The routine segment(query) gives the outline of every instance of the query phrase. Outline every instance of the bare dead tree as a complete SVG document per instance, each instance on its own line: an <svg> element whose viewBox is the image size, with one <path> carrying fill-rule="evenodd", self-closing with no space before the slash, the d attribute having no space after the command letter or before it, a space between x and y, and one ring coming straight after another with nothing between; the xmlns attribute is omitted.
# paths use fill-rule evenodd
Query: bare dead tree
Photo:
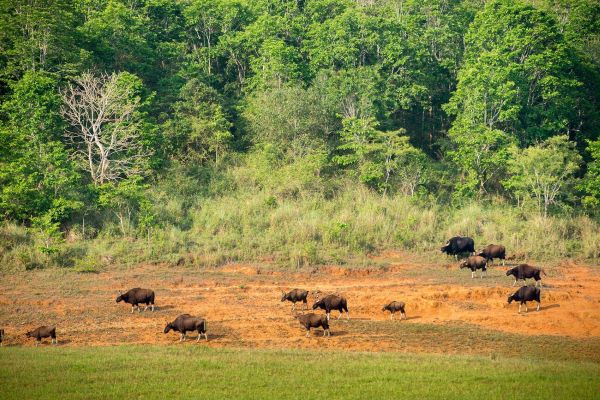
<svg viewBox="0 0 600 400"><path fill-rule="evenodd" d="M96 76L88 71L79 77L62 92L63 100L62 114L72 127L64 134L76 149L76 155L90 175L95 185L118 180L133 174L141 173L139 159L148 156L142 145L139 134L139 125L135 117L136 112L140 106L140 98L133 93L133 89L125 85L119 85L119 74L103 74Z"/></svg>

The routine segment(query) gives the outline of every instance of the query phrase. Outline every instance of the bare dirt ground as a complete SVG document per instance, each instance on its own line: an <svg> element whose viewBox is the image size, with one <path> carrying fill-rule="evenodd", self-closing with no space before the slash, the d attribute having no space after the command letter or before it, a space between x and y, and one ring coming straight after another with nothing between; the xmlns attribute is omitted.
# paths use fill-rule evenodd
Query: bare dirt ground
<svg viewBox="0 0 600 400"><path fill-rule="evenodd" d="M33 340L25 337L23 332L43 324L56 325L60 344L77 346L134 343L172 344L178 341L177 333L162 334L165 324L183 312L208 318L209 340L201 345L224 347L335 349L359 351L402 351L448 353L513 354L547 352L559 357L600 361L600 267L580 265L570 262L544 267L549 276L543 278L542 307L538 313L530 303L529 313L518 315L518 304L507 305L506 300L522 283L512 288L513 279L504 275L509 266L493 266L483 278L471 279L469 270L461 270L452 262L430 264L401 253L389 252L373 260L379 267L354 269L335 266L312 267L289 271L267 265L231 264L212 269L181 266L146 265L128 268L123 267L97 274L82 274L59 270L37 271L2 276L0 282L0 326L6 330L8 345L33 345ZM281 291L297 287L344 295L348 300L351 320L331 320L332 338L322 338L320 328L307 338L291 311L291 303L280 301ZM156 312L131 313L129 305L114 303L119 291L138 286L153 289L156 293ZM391 321L380 309L391 300L405 301L408 319ZM310 295L309 308L314 298Z"/></svg>

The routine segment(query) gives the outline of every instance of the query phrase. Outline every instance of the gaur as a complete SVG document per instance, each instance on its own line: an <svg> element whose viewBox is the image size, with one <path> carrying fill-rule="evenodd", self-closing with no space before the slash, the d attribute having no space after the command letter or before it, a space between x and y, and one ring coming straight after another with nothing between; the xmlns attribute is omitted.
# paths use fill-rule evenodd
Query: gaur
<svg viewBox="0 0 600 400"><path fill-rule="evenodd" d="M282 293L281 302L285 301L289 301L293 303L292 310L293 312L296 306L296 302L303 301L303 309L307 309L307 301L308 291L300 289L294 289L287 293L284 292Z"/></svg>
<svg viewBox="0 0 600 400"><path fill-rule="evenodd" d="M310 333L310 328L315 328L322 327L324 330L323 336L328 335L326 336L331 336L331 334L328 322L328 318L325 316L312 313L303 314L296 317L301 325L307 330L306 336L308 337Z"/></svg>
<svg viewBox="0 0 600 400"><path fill-rule="evenodd" d="M406 318L405 307L405 303L400 301L393 301L383 307L382 310L383 312L388 311L390 311L392 321L394 318L394 314L399 311L401 314L401 319Z"/></svg>
<svg viewBox="0 0 600 400"><path fill-rule="evenodd" d="M509 305L512 301L519 301L519 312L520 314L522 304L525 304L526 312L528 311L526 301L537 301L537 311L539 311L541 302L540 299L540 294L541 292L539 288L532 286L524 286L519 289L513 294L508 297L508 301Z"/></svg>
<svg viewBox="0 0 600 400"><path fill-rule="evenodd" d="M445 245L441 248L441 252L450 255L454 255L457 259L459 254L468 253L470 255L474 253L475 249L474 241L471 237L466 237L456 236L449 239Z"/></svg>
<svg viewBox="0 0 600 400"><path fill-rule="evenodd" d="M313 304L312 309L318 309L316 308L324 309L326 312L327 319L329 322L331 310L337 310L341 313L338 317L339 320L344 310L346 313L349 321L349 314L347 305L347 301L345 298L335 295L329 295L319 300Z"/></svg>
<svg viewBox="0 0 600 400"><path fill-rule="evenodd" d="M465 268L469 268L472 272L472 278L474 278L475 271L481 268L480 277L481 279L484 271L487 276L487 259L481 256L470 256L459 264L461 269Z"/></svg>
<svg viewBox="0 0 600 400"><path fill-rule="evenodd" d="M195 317L189 314L182 314L177 317L173 322L167 323L164 329L165 334L172 330L180 333L180 341L185 341L187 336L187 332L197 331L198 333L197 341L201 340L200 339L201 335L204 335L206 341L208 341L207 330L207 321L204 319L199 317Z"/></svg>
<svg viewBox="0 0 600 400"><path fill-rule="evenodd" d="M506 264L505 263L506 251L504 246L491 244L487 246L480 252L476 255L486 258L491 264L495 258L502 260L502 265Z"/></svg>
<svg viewBox="0 0 600 400"><path fill-rule="evenodd" d="M27 337L31 337L36 339L36 347L40 343L42 338L50 337L53 344L57 344L56 331L55 327L40 326L36 330L30 331L25 334Z"/></svg>
<svg viewBox="0 0 600 400"><path fill-rule="evenodd" d="M155 294L153 290L147 289L137 288L133 288L125 293L121 293L116 299L116 303L123 301L132 305L131 313L133 313L135 307L137 307L139 313L141 310L138 304L142 303L145 304L144 312L147 310L149 305L151 305L151 310L154 311Z"/></svg>
<svg viewBox="0 0 600 400"><path fill-rule="evenodd" d="M532 278L536 281L536 286L538 286L538 282L542 287L541 277L541 273L546 274L543 269L525 264L521 264L517 266L508 270L506 273L507 276L513 275L515 279L513 286L517 283L517 280L524 280Z"/></svg>
<svg viewBox="0 0 600 400"><path fill-rule="evenodd" d="M5 334L5 333L4 329L0 329L0 346L2 346L3 341Z"/></svg>

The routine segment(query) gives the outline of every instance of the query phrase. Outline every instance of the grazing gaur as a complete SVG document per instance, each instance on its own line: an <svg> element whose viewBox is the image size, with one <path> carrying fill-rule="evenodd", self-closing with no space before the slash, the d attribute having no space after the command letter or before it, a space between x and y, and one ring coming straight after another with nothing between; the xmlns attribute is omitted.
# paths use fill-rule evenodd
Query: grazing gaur
<svg viewBox="0 0 600 400"><path fill-rule="evenodd" d="M441 248L441 252L450 255L454 255L457 260L459 254L468 253L470 255L475 252L474 246L475 247L473 238L457 236L449 239L447 243Z"/></svg>
<svg viewBox="0 0 600 400"><path fill-rule="evenodd" d="M400 301L392 301L392 302L384 306L382 309L383 312L388 311L390 311L392 321L394 318L394 314L399 311L401 314L401 319L406 318L405 307L405 303Z"/></svg>
<svg viewBox="0 0 600 400"><path fill-rule="evenodd" d="M519 301L519 314L521 311L521 306L525 303L526 311L528 311L526 301L537 301L537 311L539 311L541 302L540 299L540 294L541 292L539 288L532 286L523 286L513 294L508 297L508 305L513 301Z"/></svg>
<svg viewBox="0 0 600 400"><path fill-rule="evenodd" d="M185 341L187 336L185 335L188 331L192 332L197 330L198 334L197 341L199 341L202 334L204 335L206 341L208 341L207 330L207 322L204 318L195 317L189 314L182 314L177 317L173 322L167 323L164 329L165 334L172 330L180 333L180 341Z"/></svg>
<svg viewBox="0 0 600 400"><path fill-rule="evenodd" d="M318 308L326 310L326 315L328 322L330 319L330 314L331 310L337 310L341 313L338 317L339 320L344 310L346 313L349 321L349 314L347 305L347 301L345 298L335 295L329 295L319 300L313 304L312 309L316 309Z"/></svg>
<svg viewBox="0 0 600 400"><path fill-rule="evenodd" d="M121 293L116 299L116 303L123 301L132 305L131 313L133 313L135 307L137 307L139 313L141 310L138 304L145 304L145 312L151 304L151 310L154 311L155 294L153 290L147 289L137 288L133 288L125 293Z"/></svg>
<svg viewBox="0 0 600 400"><path fill-rule="evenodd" d="M303 309L307 309L307 301L308 291L300 289L294 289L287 293L284 292L282 293L281 302L285 301L289 301L293 303L292 310L294 311L296 307L296 302L303 301Z"/></svg>
<svg viewBox="0 0 600 400"><path fill-rule="evenodd" d="M541 277L541 273L547 275L543 269L525 264L521 264L517 266L508 270L506 273L507 276L513 275L515 279L513 286L517 283L517 280L524 280L532 278L536 281L536 287L539 281L540 287L542 287Z"/></svg>
<svg viewBox="0 0 600 400"><path fill-rule="evenodd" d="M30 331L25 334L27 337L31 337L36 339L36 347L40 343L42 338L50 337L53 344L57 344L56 331L55 327L40 326L36 330Z"/></svg>
<svg viewBox="0 0 600 400"><path fill-rule="evenodd" d="M480 252L476 255L486 258L491 264L495 258L502 260L502 265L506 264L505 263L506 251L504 246L491 244L487 246Z"/></svg>
<svg viewBox="0 0 600 400"><path fill-rule="evenodd" d="M474 278L475 271L478 269L481 269L480 278L482 278L484 271L487 276L487 259L481 256L471 256L466 259L462 261L459 265L461 269L465 268L469 268L472 272L472 278Z"/></svg>
<svg viewBox="0 0 600 400"><path fill-rule="evenodd" d="M312 313L307 313L309 314L305 314L297 315L296 317L301 325L307 330L306 336L308 337L310 333L310 328L316 328L321 327L324 329L323 336L328 335L326 336L331 336L331 334L328 322L328 318L325 316Z"/></svg>
<svg viewBox="0 0 600 400"><path fill-rule="evenodd" d="M0 346L3 346L3 341L5 334L5 333L4 329L0 329Z"/></svg>

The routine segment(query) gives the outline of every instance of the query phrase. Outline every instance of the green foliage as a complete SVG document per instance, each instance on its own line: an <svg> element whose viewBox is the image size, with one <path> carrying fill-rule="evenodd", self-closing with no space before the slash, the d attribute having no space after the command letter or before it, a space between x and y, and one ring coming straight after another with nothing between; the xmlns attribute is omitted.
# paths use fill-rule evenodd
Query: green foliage
<svg viewBox="0 0 600 400"><path fill-rule="evenodd" d="M587 164L588 169L585 178L583 179L581 187L585 194L582 200L583 204L590 209L594 211L600 210L600 139L593 142L589 142L588 150L593 160Z"/></svg>
<svg viewBox="0 0 600 400"><path fill-rule="evenodd" d="M342 154L335 156L334 161L338 164L345 167L351 167L361 182L371 187L381 189L384 193L391 187L400 186L406 194L414 194L416 187L420 182L426 161L424 154L410 145L407 136L403 136L404 130L383 132L378 130L374 118L363 119L353 118L345 118L343 122L343 128L340 134L340 144L338 148ZM400 185L391 185L395 179L399 181Z"/></svg>
<svg viewBox="0 0 600 400"><path fill-rule="evenodd" d="M118 219L122 235L126 235L131 232L132 224L136 223L135 219L138 219L142 227L147 227L151 226L154 219L151 213L149 204L144 192L148 185L143 185L141 176L133 176L121 181L105 183L98 188L99 194L98 200L99 205L111 211Z"/></svg>

